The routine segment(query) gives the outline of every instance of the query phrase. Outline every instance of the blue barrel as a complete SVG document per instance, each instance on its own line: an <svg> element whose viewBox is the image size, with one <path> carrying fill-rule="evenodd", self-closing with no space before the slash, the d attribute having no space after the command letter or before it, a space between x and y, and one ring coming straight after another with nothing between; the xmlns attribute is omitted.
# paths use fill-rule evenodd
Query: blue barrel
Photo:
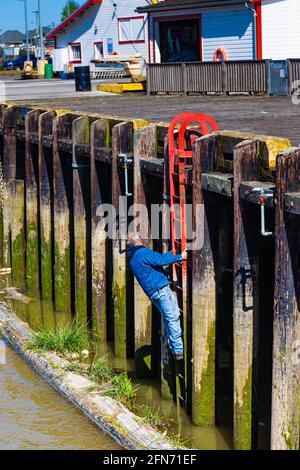
<svg viewBox="0 0 300 470"><path fill-rule="evenodd" d="M76 92L84 92L91 91L92 89L90 71L90 67L88 66L79 66L74 68L75 78L75 82Z"/></svg>

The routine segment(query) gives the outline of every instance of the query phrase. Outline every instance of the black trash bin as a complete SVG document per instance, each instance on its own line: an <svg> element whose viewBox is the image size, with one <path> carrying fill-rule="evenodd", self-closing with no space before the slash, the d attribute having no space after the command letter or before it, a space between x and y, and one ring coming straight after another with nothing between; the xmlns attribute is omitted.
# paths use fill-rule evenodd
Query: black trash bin
<svg viewBox="0 0 300 470"><path fill-rule="evenodd" d="M90 72L90 67L88 66L77 66L79 67L75 67L74 71L75 75L75 80L76 92L81 92L90 91L92 90Z"/></svg>

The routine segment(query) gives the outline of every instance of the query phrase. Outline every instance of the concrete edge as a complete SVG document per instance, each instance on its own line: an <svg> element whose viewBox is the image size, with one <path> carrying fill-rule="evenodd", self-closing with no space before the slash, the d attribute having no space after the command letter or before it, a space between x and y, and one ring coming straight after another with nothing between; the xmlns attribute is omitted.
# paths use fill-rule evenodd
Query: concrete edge
<svg viewBox="0 0 300 470"><path fill-rule="evenodd" d="M40 354L27 350L26 344L32 336L33 332L28 325L21 320L3 304L0 304L0 333L9 343L13 348L27 363L32 368L50 385L64 397L83 412L99 429L107 434L123 447L132 450L175 450L165 437L129 410L119 402L107 396L102 396L95 392L86 391L93 384L89 379L73 372L67 372L62 367L69 363L54 353L44 353Z"/></svg>

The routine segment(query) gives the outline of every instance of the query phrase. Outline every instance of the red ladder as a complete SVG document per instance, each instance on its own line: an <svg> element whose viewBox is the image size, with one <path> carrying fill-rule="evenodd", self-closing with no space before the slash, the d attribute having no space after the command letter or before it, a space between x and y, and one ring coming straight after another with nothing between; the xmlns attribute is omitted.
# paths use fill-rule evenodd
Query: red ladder
<svg viewBox="0 0 300 470"><path fill-rule="evenodd" d="M191 165L193 153L191 149L186 149L186 128L196 121L200 129L201 134L197 134L198 129L193 129L190 141L190 148L195 140L201 135L207 135L213 131L218 131L219 127L212 117L205 114L198 114L187 112L178 115L172 121L169 127L168 137L169 151L169 170L170 192L171 241L173 254L179 253L179 247L181 252L186 248L187 244L186 221L186 197L187 175L187 164ZM175 135L176 127L180 124L178 135L178 143L176 147ZM179 214L179 219L176 215L176 205L180 207ZM176 230L176 222L179 226L179 230ZM186 262L182 265L186 270ZM176 237L179 231L180 238Z"/></svg>
<svg viewBox="0 0 300 470"><path fill-rule="evenodd" d="M187 112L178 115L172 121L169 127L168 138L169 164L170 217L171 243L173 254L182 253L187 247L187 224L186 215L187 193L187 166L193 163L192 159L193 155L192 147L195 140L201 136L210 134L213 131L218 131L219 127L213 118L205 114L198 114ZM187 309L187 263L185 260L181 265L177 264L173 265L172 274L172 279L177 291L178 302L180 310L183 316L183 332L185 347L185 360L183 366L176 364L176 391L177 403L186 404L187 362ZM187 144L187 127L196 122L197 128L190 129L189 140ZM179 131L175 139L176 130Z"/></svg>

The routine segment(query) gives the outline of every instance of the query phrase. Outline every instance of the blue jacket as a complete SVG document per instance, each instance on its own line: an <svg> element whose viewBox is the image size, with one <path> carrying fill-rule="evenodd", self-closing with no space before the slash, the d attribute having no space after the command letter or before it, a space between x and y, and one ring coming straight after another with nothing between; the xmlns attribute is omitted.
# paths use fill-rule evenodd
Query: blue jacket
<svg viewBox="0 0 300 470"><path fill-rule="evenodd" d="M149 298L158 290L170 284L170 281L167 273L163 267L178 262L182 262L182 255L173 255L170 253L161 254L143 246L127 246L127 253L129 260L130 266L139 283Z"/></svg>

